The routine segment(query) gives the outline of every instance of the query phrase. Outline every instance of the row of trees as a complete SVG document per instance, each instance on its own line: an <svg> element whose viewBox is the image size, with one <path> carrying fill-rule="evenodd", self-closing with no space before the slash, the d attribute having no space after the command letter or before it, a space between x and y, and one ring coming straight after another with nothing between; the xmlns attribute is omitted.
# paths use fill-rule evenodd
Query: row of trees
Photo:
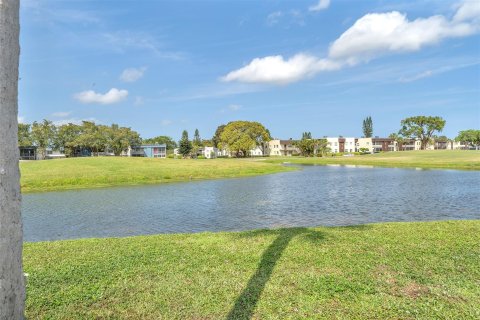
<svg viewBox="0 0 480 320"><path fill-rule="evenodd" d="M142 142L139 134L129 128L121 127L116 124L110 126L102 125L98 125L93 122L88 121L84 121L79 125L71 123L57 126L47 119L40 122L34 122L31 124L19 124L18 129L18 140L19 146L36 146L38 151L39 158L45 158L47 148L57 149L65 153L66 156L73 156L82 150L87 149L96 154L103 152L111 152L118 156L130 146L139 144Z"/></svg>

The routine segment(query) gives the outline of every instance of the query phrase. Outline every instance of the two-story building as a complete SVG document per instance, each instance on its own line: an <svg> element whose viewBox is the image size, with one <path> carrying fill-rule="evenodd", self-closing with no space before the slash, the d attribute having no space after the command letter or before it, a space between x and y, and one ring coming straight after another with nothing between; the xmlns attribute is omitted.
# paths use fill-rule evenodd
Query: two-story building
<svg viewBox="0 0 480 320"><path fill-rule="evenodd" d="M266 150L265 155L274 156L290 156L297 155L301 152L300 151L295 145L295 141L291 139L287 140L274 139L268 142L268 147L264 149Z"/></svg>
<svg viewBox="0 0 480 320"><path fill-rule="evenodd" d="M149 144L151 145L146 145L130 146L127 151L126 155L130 157L139 157L162 158L166 158L166 144Z"/></svg>
<svg viewBox="0 0 480 320"><path fill-rule="evenodd" d="M356 139L352 137L345 137L339 136L341 137L326 137L327 143L328 148L329 148L332 153L352 153L356 151Z"/></svg>

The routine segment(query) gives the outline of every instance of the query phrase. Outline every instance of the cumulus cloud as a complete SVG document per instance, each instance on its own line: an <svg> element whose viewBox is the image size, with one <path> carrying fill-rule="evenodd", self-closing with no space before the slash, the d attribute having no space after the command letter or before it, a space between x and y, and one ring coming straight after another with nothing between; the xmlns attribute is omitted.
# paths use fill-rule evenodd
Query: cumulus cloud
<svg viewBox="0 0 480 320"><path fill-rule="evenodd" d="M89 90L78 93L74 95L74 98L82 103L91 104L89 103L108 104L112 104L120 102L126 99L128 95L128 90L120 90L115 88L111 88L106 94L97 93L93 90Z"/></svg>
<svg viewBox="0 0 480 320"><path fill-rule="evenodd" d="M478 31L478 25L469 21L464 22L449 20L443 16L439 15L409 21L405 14L394 11L387 13L379 13L367 14L355 22L355 24L346 31L330 46L329 55L330 59L341 59L345 60L350 64L368 61L379 56L389 53L396 53L416 51L421 49L426 46L436 44L447 38L462 37L470 35Z"/></svg>
<svg viewBox="0 0 480 320"><path fill-rule="evenodd" d="M125 82L134 82L140 79L144 74L146 70L146 67L143 67L139 68L128 68L124 70L120 76L120 80L124 81Z"/></svg>
<svg viewBox="0 0 480 320"><path fill-rule="evenodd" d="M323 10L328 8L330 4L330 0L319 0L317 4L309 7L309 11L313 11L314 12Z"/></svg>
<svg viewBox="0 0 480 320"><path fill-rule="evenodd" d="M338 69L342 66L334 61L323 59L319 59L311 55L300 53L288 59L284 59L281 55L254 59L249 64L242 68L231 72L222 78L223 81L237 81L251 83L263 83L286 84L297 81L315 74L321 71L334 70Z"/></svg>
<svg viewBox="0 0 480 320"><path fill-rule="evenodd" d="M336 70L349 66L367 62L382 55L417 51L427 46L435 45L448 38L464 37L480 32L480 2L466 1L459 5L457 10L452 19L437 15L426 18L419 18L412 21L408 20L406 15L396 11L385 13L370 13L358 19L355 23L330 45L328 54L324 59L310 54L299 53L287 59L279 55L256 58L242 68L230 72L220 79L227 82L234 81L253 83L288 84L311 77L320 72Z"/></svg>

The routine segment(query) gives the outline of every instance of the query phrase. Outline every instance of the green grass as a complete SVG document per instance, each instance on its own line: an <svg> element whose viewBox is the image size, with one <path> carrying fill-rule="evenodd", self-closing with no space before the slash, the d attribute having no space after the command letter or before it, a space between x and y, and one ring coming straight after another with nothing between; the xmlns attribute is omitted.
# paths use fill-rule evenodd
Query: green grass
<svg viewBox="0 0 480 320"><path fill-rule="evenodd" d="M292 170L281 165L243 159L182 160L175 159L130 158L122 157L91 157L87 158L75 158L38 161L26 161L20 163L21 175L21 187L23 193L75 189L105 187L127 185L152 184L207 179L242 177L281 172Z"/></svg>
<svg viewBox="0 0 480 320"><path fill-rule="evenodd" d="M108 157L76 158L41 161L24 161L20 162L22 193L104 187L127 185L153 184L204 179L243 177L282 172L296 169L280 165L286 161L299 164L324 164L367 165L391 167L407 167L461 169L480 170L480 151L411 151L409 152L396 152L350 157L333 157L313 158L291 157L273 157L261 159L228 159L194 160Z"/></svg>
<svg viewBox="0 0 480 320"><path fill-rule="evenodd" d="M29 273L27 289L27 318L32 319L249 319L315 319L319 318L352 319L480 319L480 221L447 221L422 223L392 223L330 228L301 228L229 233L213 233L162 235L125 238L91 239L25 244L24 255L25 272Z"/></svg>
<svg viewBox="0 0 480 320"><path fill-rule="evenodd" d="M317 164L321 165L332 164L359 165L366 165L388 167L402 167L425 168L451 169L474 170L480 170L480 151L435 150L433 151L416 151L390 152L349 157L331 157L309 158L294 157L270 158L267 162L274 163L287 161L300 164Z"/></svg>

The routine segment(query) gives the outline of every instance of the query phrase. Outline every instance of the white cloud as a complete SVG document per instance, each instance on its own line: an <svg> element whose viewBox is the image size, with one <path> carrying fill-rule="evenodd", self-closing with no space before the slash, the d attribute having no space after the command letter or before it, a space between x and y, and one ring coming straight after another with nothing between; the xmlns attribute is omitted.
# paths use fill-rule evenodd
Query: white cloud
<svg viewBox="0 0 480 320"><path fill-rule="evenodd" d="M263 83L286 84L310 77L319 72L339 69L341 65L333 61L325 59L320 59L311 55L300 53L286 60L281 56L269 56L252 60L249 64L242 68L231 72L222 78L223 81L238 81L250 83Z"/></svg>
<svg viewBox="0 0 480 320"><path fill-rule="evenodd" d="M124 81L125 82L134 82L140 79L144 74L146 70L146 67L143 67L139 68L128 68L124 70L120 76L120 80Z"/></svg>
<svg viewBox="0 0 480 320"><path fill-rule="evenodd" d="M72 113L70 112L56 112L51 114L53 115L51 116L61 118L67 117Z"/></svg>
<svg viewBox="0 0 480 320"><path fill-rule="evenodd" d="M71 123L72 124L81 125L83 121L95 122L97 124L101 123L100 121L95 118L78 119L76 118L70 118L68 119L63 119L55 121L53 121L53 123L55 126L59 126L66 125Z"/></svg>
<svg viewBox="0 0 480 320"><path fill-rule="evenodd" d="M453 18L453 21L458 22L466 21L471 20L476 20L477 23L479 23L480 17L480 1L474 0L465 0L460 4L456 13Z"/></svg>
<svg viewBox="0 0 480 320"><path fill-rule="evenodd" d="M434 74L432 70L429 70L425 71L410 77L406 77L404 76L399 78L399 81L402 82L406 83L407 82L412 82L421 79L429 77L433 75Z"/></svg>
<svg viewBox="0 0 480 320"><path fill-rule="evenodd" d="M278 23L280 19L283 15L284 14L280 11L277 11L272 13L267 16L267 20L266 22L268 26L272 26Z"/></svg>
<svg viewBox="0 0 480 320"><path fill-rule="evenodd" d="M162 126L167 126L173 123L172 122L171 120L162 120L161 123Z"/></svg>
<svg viewBox="0 0 480 320"><path fill-rule="evenodd" d="M330 0L319 0L317 4L309 7L309 11L320 11L328 8L330 4Z"/></svg>
<svg viewBox="0 0 480 320"><path fill-rule="evenodd" d="M83 103L114 104L122 101L126 99L128 95L128 90L120 90L115 88L111 88L106 94L96 93L95 91L91 90L84 91L76 94L74 96L75 99Z"/></svg>
<svg viewBox="0 0 480 320"><path fill-rule="evenodd" d="M382 55L417 51L427 46L436 44L447 38L463 37L478 33L480 29L479 6L469 1L465 1L460 6L451 20L441 15L437 15L426 18L418 18L410 22L405 15L395 11L384 13L371 13L360 18L355 23L330 45L327 57L322 58L307 54L299 53L287 59L279 55L254 59L244 67L230 72L220 79L227 82L236 81L250 83L286 84L302 80L311 77L319 72L337 70L344 67L367 62Z"/></svg>
<svg viewBox="0 0 480 320"><path fill-rule="evenodd" d="M367 14L355 22L355 24L346 31L330 46L329 53L329 58L346 60L351 65L361 62L365 62L382 55L389 53L396 53L416 51L426 46L436 44L447 38L468 36L478 31L478 27L474 23L450 21L443 16L439 15L409 21L405 15L395 11L387 13L379 13Z"/></svg>
<svg viewBox="0 0 480 320"><path fill-rule="evenodd" d="M19 116L17 117L18 123L25 123L25 118L23 116Z"/></svg>

